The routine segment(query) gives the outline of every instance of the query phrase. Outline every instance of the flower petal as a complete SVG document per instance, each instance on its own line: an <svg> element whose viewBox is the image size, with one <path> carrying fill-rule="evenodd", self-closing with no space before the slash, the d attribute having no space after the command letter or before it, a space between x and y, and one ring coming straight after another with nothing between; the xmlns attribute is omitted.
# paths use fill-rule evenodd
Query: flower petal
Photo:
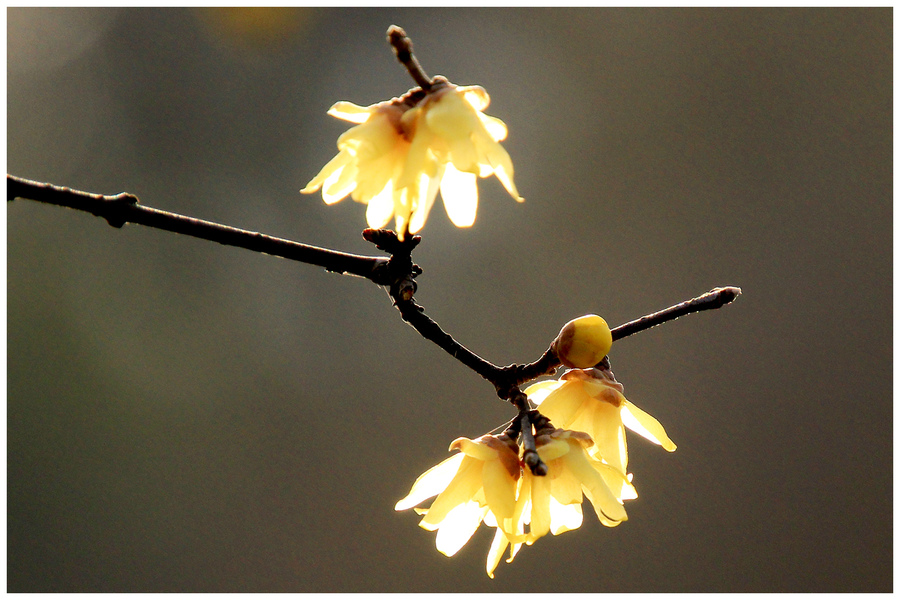
<svg viewBox="0 0 900 600"><path fill-rule="evenodd" d="M500 460L484 461L482 476L484 495L487 503L497 522L497 526L512 535L514 526L513 519L516 502L516 493L517 481L511 476L506 467Z"/></svg>
<svg viewBox="0 0 900 600"><path fill-rule="evenodd" d="M584 394L579 382L575 381L566 381L544 398L539 407L540 412L551 420L555 426L567 428L582 409L585 402L592 399Z"/></svg>
<svg viewBox="0 0 900 600"><path fill-rule="evenodd" d="M555 380L549 380L536 383L525 389L524 392L532 402L539 405L542 403L549 393L561 386L563 382Z"/></svg>
<svg viewBox="0 0 900 600"><path fill-rule="evenodd" d="M423 173L420 178L418 199L415 203L416 207L410 219L410 233L417 233L424 225L428 215L432 207L439 189L440 177L432 178Z"/></svg>
<svg viewBox="0 0 900 600"><path fill-rule="evenodd" d="M574 476L571 470L563 468L562 464L554 470L554 478L551 493L554 500L563 505L580 504L583 500L582 486L580 481Z"/></svg>
<svg viewBox="0 0 900 600"><path fill-rule="evenodd" d="M625 426L654 443L658 445L662 445L667 451L672 452L676 450L676 445L670 440L661 424L653 417L626 400L621 410L622 420Z"/></svg>
<svg viewBox="0 0 900 600"><path fill-rule="evenodd" d="M385 226L390 220L393 215L394 210L393 191L392 181L389 180L381 192L369 199L366 214L367 222L370 228L379 229Z"/></svg>
<svg viewBox="0 0 900 600"><path fill-rule="evenodd" d="M486 567L486 572L492 580L494 577L494 571L499 564L503 554L510 543L501 529L497 529L490 549L487 556Z"/></svg>
<svg viewBox="0 0 900 600"><path fill-rule="evenodd" d="M477 211L478 197L477 179L475 174L462 172L456 169L452 164L448 164L440 184L440 190L446 211L451 221L458 227L469 227L474 223Z"/></svg>
<svg viewBox="0 0 900 600"><path fill-rule="evenodd" d="M450 450L459 450L468 456L483 461L497 460L498 456L497 450L479 440L472 440L462 437L453 441L450 446Z"/></svg>
<svg viewBox="0 0 900 600"><path fill-rule="evenodd" d="M466 544L481 523L484 516L488 509L480 506L477 502L469 502L457 506L450 511L442 522L436 537L436 546L438 550L450 558Z"/></svg>
<svg viewBox="0 0 900 600"><path fill-rule="evenodd" d="M308 183L306 187L301 190L301 193L312 193L319 189L325 182L325 181L335 173L341 171L353 158L349 152L341 151L327 163L313 179Z"/></svg>
<svg viewBox="0 0 900 600"><path fill-rule="evenodd" d="M566 465L581 482L584 488L585 494L590 500L601 523L609 527L615 526L628 518L623 506L617 499L598 471L592 466L583 450L574 450L565 457Z"/></svg>
<svg viewBox="0 0 900 600"><path fill-rule="evenodd" d="M546 476L532 476L531 491L531 498L532 502L531 513L531 528L527 543L531 544L539 538L549 533L551 524L550 502L551 474Z"/></svg>
<svg viewBox="0 0 900 600"><path fill-rule="evenodd" d="M620 500L632 500L638 497L636 490L631 482L620 470L613 466L605 463L595 461L591 464L601 475L615 496Z"/></svg>
<svg viewBox="0 0 900 600"><path fill-rule="evenodd" d="M495 175L507 190L510 195L518 202L524 202L524 198L519 195L517 190L513 181L513 165L511 159L505 149L499 144L495 143L494 146L487 155L488 160L492 168Z"/></svg>
<svg viewBox="0 0 900 600"><path fill-rule="evenodd" d="M449 512L459 505L470 501L481 486L481 461L465 456L456 475L443 492L439 494L420 523L420 526L440 526Z"/></svg>
<svg viewBox="0 0 900 600"><path fill-rule="evenodd" d="M475 85L471 86L460 86L455 89L455 93L462 96L464 100L470 104L476 111L482 111L488 107L490 103L490 96L483 87Z"/></svg>
<svg viewBox="0 0 900 600"><path fill-rule="evenodd" d="M339 101L334 104L327 112L330 116L347 121L360 124L366 121L372 114L375 105L367 107L363 107L347 101Z"/></svg>
<svg viewBox="0 0 900 600"><path fill-rule="evenodd" d="M583 519L583 514L580 499L578 503L570 504L563 504L559 502L551 495L550 501L551 531L553 535L558 535L566 531L577 529L582 525Z"/></svg>
<svg viewBox="0 0 900 600"><path fill-rule="evenodd" d="M508 130L504 122L499 119L482 113L478 113L480 120L491 137L495 142L499 142L507 138Z"/></svg>
<svg viewBox="0 0 900 600"><path fill-rule="evenodd" d="M395 504L395 510L399 511L407 509L417 505L423 501L442 492L452 480L458 471L464 456L460 453L452 456L426 471L415 481L408 495Z"/></svg>

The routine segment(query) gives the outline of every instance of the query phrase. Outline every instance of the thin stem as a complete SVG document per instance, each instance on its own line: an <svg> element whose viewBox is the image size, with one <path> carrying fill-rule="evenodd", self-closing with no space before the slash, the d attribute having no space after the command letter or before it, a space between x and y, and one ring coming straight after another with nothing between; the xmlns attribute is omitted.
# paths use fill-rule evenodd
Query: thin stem
<svg viewBox="0 0 900 600"><path fill-rule="evenodd" d="M416 83L425 91L429 91L433 84L433 80L429 78L412 52L412 42L401 27L392 24L387 31L388 40L393 49L398 60L402 63Z"/></svg>
<svg viewBox="0 0 900 600"><path fill-rule="evenodd" d="M546 476L548 472L548 467L541 459L536 449L536 444L532 429L532 421L528 410L520 410L519 417L521 425L521 443L523 450L523 461L535 476Z"/></svg>
<svg viewBox="0 0 900 600"><path fill-rule="evenodd" d="M734 301L742 293L739 287L728 286L715 288L700 296L665 309L645 316L617 327L611 330L613 340L618 340L639 332L691 313L720 308Z"/></svg>
<svg viewBox="0 0 900 600"><path fill-rule="evenodd" d="M386 284L388 258L355 255L304 244L177 214L141 205L136 196L130 194L104 195L88 193L7 175L7 190L8 202L17 198L28 199L84 211L106 219L110 225L119 228L128 222L174 232L322 267L332 272L363 277L381 285Z"/></svg>

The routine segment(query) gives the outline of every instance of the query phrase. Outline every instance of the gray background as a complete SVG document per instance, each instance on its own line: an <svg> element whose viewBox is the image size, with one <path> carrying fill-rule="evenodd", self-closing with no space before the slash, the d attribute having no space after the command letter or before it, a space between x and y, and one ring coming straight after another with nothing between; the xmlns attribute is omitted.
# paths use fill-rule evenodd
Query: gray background
<svg viewBox="0 0 900 600"><path fill-rule="evenodd" d="M417 298L437 321L466 345L499 365L537 358L567 319L595 311L615 325L723 285L740 285L745 294L727 309L686 318L614 344L611 361L631 400L661 420L679 449L672 455L632 435L630 464L641 497L627 505L630 521L610 531L590 517L578 531L539 540L488 580L483 567L491 535L482 529L453 560L441 556L413 513L394 513L393 505L458 436L476 437L514 416L489 385L404 325L384 292L365 280L329 274L318 268L138 226L115 230L91 215L26 201L8 203L8 585L10 591L890 591L892 587L892 10L886 9L598 10L296 10L240 15L192 10L8 10L8 172L101 193L134 192L147 205L345 251L377 253L360 238L365 208L348 200L333 207L298 192L335 153L335 138L348 126L324 114L337 99L369 104L404 93L412 84L384 41L390 23L405 26L428 73L486 87L493 100L487 112L506 121L522 206L514 203L494 178L480 182L481 204L475 228L458 231L436 205L414 258L424 269Z"/></svg>

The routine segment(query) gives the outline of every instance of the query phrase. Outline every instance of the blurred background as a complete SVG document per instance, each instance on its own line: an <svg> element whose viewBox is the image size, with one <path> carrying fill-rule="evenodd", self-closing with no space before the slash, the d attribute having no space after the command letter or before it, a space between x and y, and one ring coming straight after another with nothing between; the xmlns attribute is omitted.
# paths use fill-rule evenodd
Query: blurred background
<svg viewBox="0 0 900 600"><path fill-rule="evenodd" d="M567 320L597 312L614 326L724 285L742 286L744 295L726 309L690 316L614 344L611 363L630 400L659 419L679 448L672 454L630 435L631 465L640 497L627 505L630 521L610 530L589 517L578 531L544 538L487 578L483 569L492 534L482 528L452 560L440 555L413 513L392 510L419 474L443 459L456 436L479 436L515 415L488 384L403 324L384 291L365 280L327 273L323 269L134 225L118 230L87 214L19 199L7 206L7 574L9 591L580 592L757 592L892 591L892 9L251 9L7 9L8 173L98 193L134 192L145 205L354 253L377 254L361 237L365 208L348 199L333 207L299 191L336 152L336 138L350 126L325 114L337 99L365 105L403 94L413 84L384 39L389 24L404 26L427 73L486 87L493 101L486 113L506 121L517 186L527 202L517 205L494 178L481 181L478 219L473 229L457 230L436 203L414 258L424 269L416 299L455 338L497 365L537 359Z"/></svg>

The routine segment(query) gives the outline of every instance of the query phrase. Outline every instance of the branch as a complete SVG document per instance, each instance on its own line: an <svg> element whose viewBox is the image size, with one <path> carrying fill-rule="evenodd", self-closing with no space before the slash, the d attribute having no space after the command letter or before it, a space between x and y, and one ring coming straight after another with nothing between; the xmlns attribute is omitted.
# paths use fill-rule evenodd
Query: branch
<svg viewBox="0 0 900 600"><path fill-rule="evenodd" d="M33 200L88 212L105 219L111 226L120 228L127 222L169 231L323 267L328 271L367 278L379 285L387 285L386 270L388 259L350 254L304 244L181 215L141 205L136 196L125 193L114 195L100 195L28 180L7 175L7 196L9 201L19 198Z"/></svg>
<svg viewBox="0 0 900 600"><path fill-rule="evenodd" d="M393 49L398 60L407 70L413 79L422 90L427 91L431 90L434 81L427 75L414 55L412 51L413 47L412 42L401 27L392 24L388 29L387 34L389 43Z"/></svg>
<svg viewBox="0 0 900 600"><path fill-rule="evenodd" d="M115 195L94 194L7 175L7 192L8 202L17 198L29 199L88 212L105 219L112 226L120 228L127 223L139 224L323 267L332 272L363 277L379 285L388 286L390 295L402 318L428 340L436 344L460 362L494 385L499 397L512 403L522 412L529 410L528 400L518 387L538 377L554 374L561 363L550 346L536 362L499 367L463 346L425 314L424 308L416 303L413 297L416 290L415 278L423 271L411 260L411 253L422 239L415 235L401 242L394 231L368 229L363 232L363 237L390 254L390 258L354 255L304 244L143 206L134 195L123 193ZM733 301L742 291L736 287L723 287L714 289L698 297L611 329L614 341L690 313L719 308Z"/></svg>
<svg viewBox="0 0 900 600"><path fill-rule="evenodd" d="M691 313L720 308L732 302L742 293L739 287L728 286L716 288L700 296L616 327L611 330L613 340L615 341Z"/></svg>
<svg viewBox="0 0 900 600"><path fill-rule="evenodd" d="M415 302L413 297L416 290L415 277L423 271L411 261L411 253L421 240L418 235L401 242L393 231L368 229L363 232L364 238L391 255L388 270L394 278L388 291L402 318L426 339L433 342L457 360L494 385L499 397L509 401L522 411L528 410L527 399L520 389L522 384L542 376L554 374L561 364L551 345L538 360L527 364L516 364L500 367L486 360L457 341L426 314L424 308ZM617 327L611 330L614 341L687 314L721 307L733 301L742 292L736 287L724 287L715 289L698 297Z"/></svg>

